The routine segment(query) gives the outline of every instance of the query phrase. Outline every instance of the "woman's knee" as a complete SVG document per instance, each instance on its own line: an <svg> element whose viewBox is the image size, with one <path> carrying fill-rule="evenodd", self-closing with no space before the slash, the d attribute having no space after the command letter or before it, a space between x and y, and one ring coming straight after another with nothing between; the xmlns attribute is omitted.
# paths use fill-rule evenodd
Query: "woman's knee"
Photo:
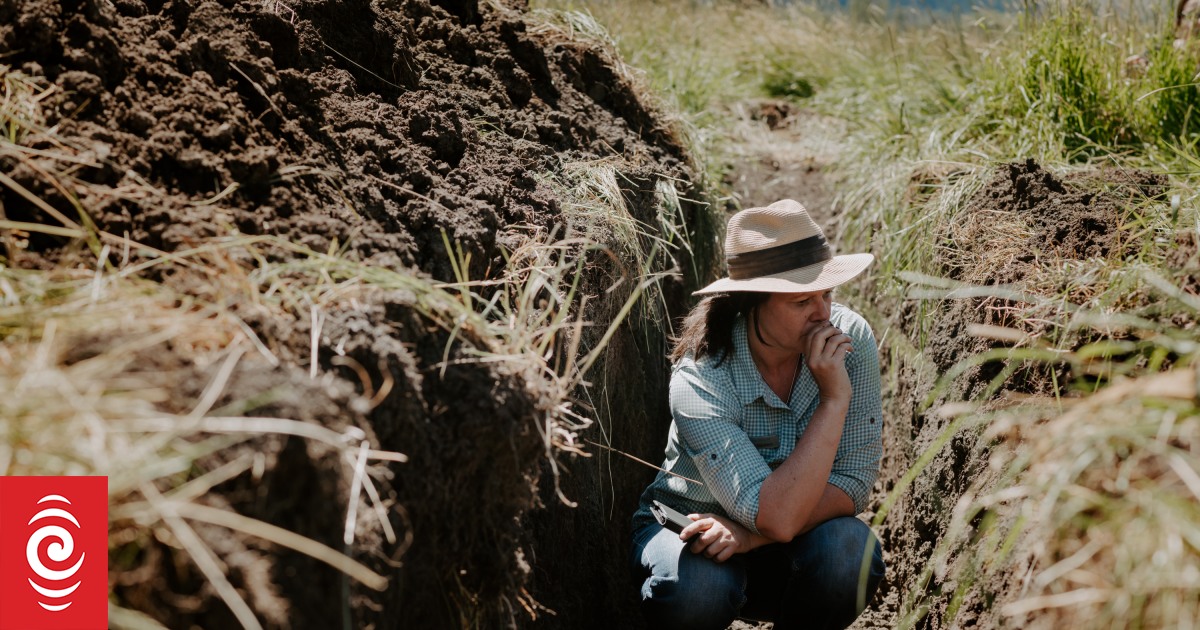
<svg viewBox="0 0 1200 630"><path fill-rule="evenodd" d="M852 604L856 612L861 611L872 598L885 572L881 544L868 525L851 516L827 521L808 533L804 551L796 559L795 569L811 576L814 587L822 590L827 602L843 602L848 606Z"/></svg>
<svg viewBox="0 0 1200 630"><path fill-rule="evenodd" d="M677 573L669 575L650 575L644 581L641 594L646 617L656 628L671 629L705 629L724 630L734 620L745 601L745 570L734 564L725 563L719 564L701 556L695 556L685 549L681 555Z"/></svg>

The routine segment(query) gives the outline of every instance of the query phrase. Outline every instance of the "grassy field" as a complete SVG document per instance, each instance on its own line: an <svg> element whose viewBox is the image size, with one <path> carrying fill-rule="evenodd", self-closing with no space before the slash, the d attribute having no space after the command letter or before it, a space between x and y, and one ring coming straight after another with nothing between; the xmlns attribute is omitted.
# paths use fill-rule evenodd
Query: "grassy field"
<svg viewBox="0 0 1200 630"><path fill-rule="evenodd" d="M716 185L740 151L735 105L750 99L776 98L841 123L843 153L827 174L836 184L842 251L872 250L879 260L871 278L848 288L847 301L866 311L889 348L893 411L949 419L933 440L881 494L875 524L883 529L945 445L970 434L978 472L964 492L946 490L944 531L923 566L900 574L912 577L879 625L949 627L968 621L1024 627L1195 627L1200 621L1200 426L1196 380L1200 214L1197 210L1200 43L1175 44L1172 6L1135 3L1025 3L1011 12L957 14L863 8L845 12L799 4L783 10L744 3L663 2L543 2L538 6L581 13L575 19L602 24L628 62L645 71L644 82L681 113ZM1027 249L1032 228L1005 212L980 222L975 206L1000 165L1032 159L1057 180L1115 197L1114 249L1071 258ZM975 338L983 350L942 371L930 366L929 349L945 332L937 324L955 303L999 315L990 325L973 324L957 334ZM1147 196L1116 194L1128 173L1156 176L1157 188ZM996 271L1028 254L1032 260L1016 278L997 278ZM954 386L969 374L988 376L973 390ZM899 399L913 391L922 394L914 410ZM916 418L893 417L905 429Z"/></svg>

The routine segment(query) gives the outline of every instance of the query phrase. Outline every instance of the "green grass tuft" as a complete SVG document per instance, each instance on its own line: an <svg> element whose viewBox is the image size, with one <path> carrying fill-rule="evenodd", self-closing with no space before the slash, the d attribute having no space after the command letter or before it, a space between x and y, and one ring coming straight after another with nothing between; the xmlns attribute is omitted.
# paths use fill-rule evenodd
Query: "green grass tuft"
<svg viewBox="0 0 1200 630"><path fill-rule="evenodd" d="M812 97L815 93L815 89L812 83L808 78L785 66L779 66L765 76L763 80L763 90L767 95L777 97L786 97L800 99L806 99Z"/></svg>

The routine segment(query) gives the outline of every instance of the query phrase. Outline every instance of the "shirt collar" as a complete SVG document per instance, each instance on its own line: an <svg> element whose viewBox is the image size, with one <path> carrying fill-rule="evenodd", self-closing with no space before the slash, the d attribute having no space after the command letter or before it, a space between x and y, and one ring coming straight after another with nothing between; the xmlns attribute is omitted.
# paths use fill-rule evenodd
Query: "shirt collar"
<svg viewBox="0 0 1200 630"><path fill-rule="evenodd" d="M733 343L733 355L730 359L732 377L741 406L746 406L761 398L767 406L778 409L803 411L809 407L813 399L819 394L819 390L807 366L802 364L799 368L789 404L783 402L765 382L753 361L749 347L747 317L739 315L734 325L732 333Z"/></svg>

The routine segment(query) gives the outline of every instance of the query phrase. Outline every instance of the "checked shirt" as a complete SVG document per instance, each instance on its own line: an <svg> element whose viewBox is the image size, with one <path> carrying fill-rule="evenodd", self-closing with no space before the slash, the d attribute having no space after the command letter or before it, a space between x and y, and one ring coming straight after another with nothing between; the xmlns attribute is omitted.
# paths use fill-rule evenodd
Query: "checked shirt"
<svg viewBox="0 0 1200 630"><path fill-rule="evenodd" d="M660 473L641 496L641 504L633 519L634 530L654 522L649 505L654 498L686 514L711 512L728 516L756 533L760 489L765 478L791 454L799 437L803 434L819 402L818 387L808 367L802 364L791 393L790 404L784 403L763 380L749 354L746 319L741 316L733 327L733 353L722 361L710 355L696 362L689 356L674 364L670 385L670 406L673 418L662 468L675 474ZM869 325L861 316L843 305L833 304L830 321L852 339L853 350L845 359L853 392L842 435L828 482L843 490L853 501L857 513L864 510L878 471L882 450L881 435L882 415L877 344Z"/></svg>

